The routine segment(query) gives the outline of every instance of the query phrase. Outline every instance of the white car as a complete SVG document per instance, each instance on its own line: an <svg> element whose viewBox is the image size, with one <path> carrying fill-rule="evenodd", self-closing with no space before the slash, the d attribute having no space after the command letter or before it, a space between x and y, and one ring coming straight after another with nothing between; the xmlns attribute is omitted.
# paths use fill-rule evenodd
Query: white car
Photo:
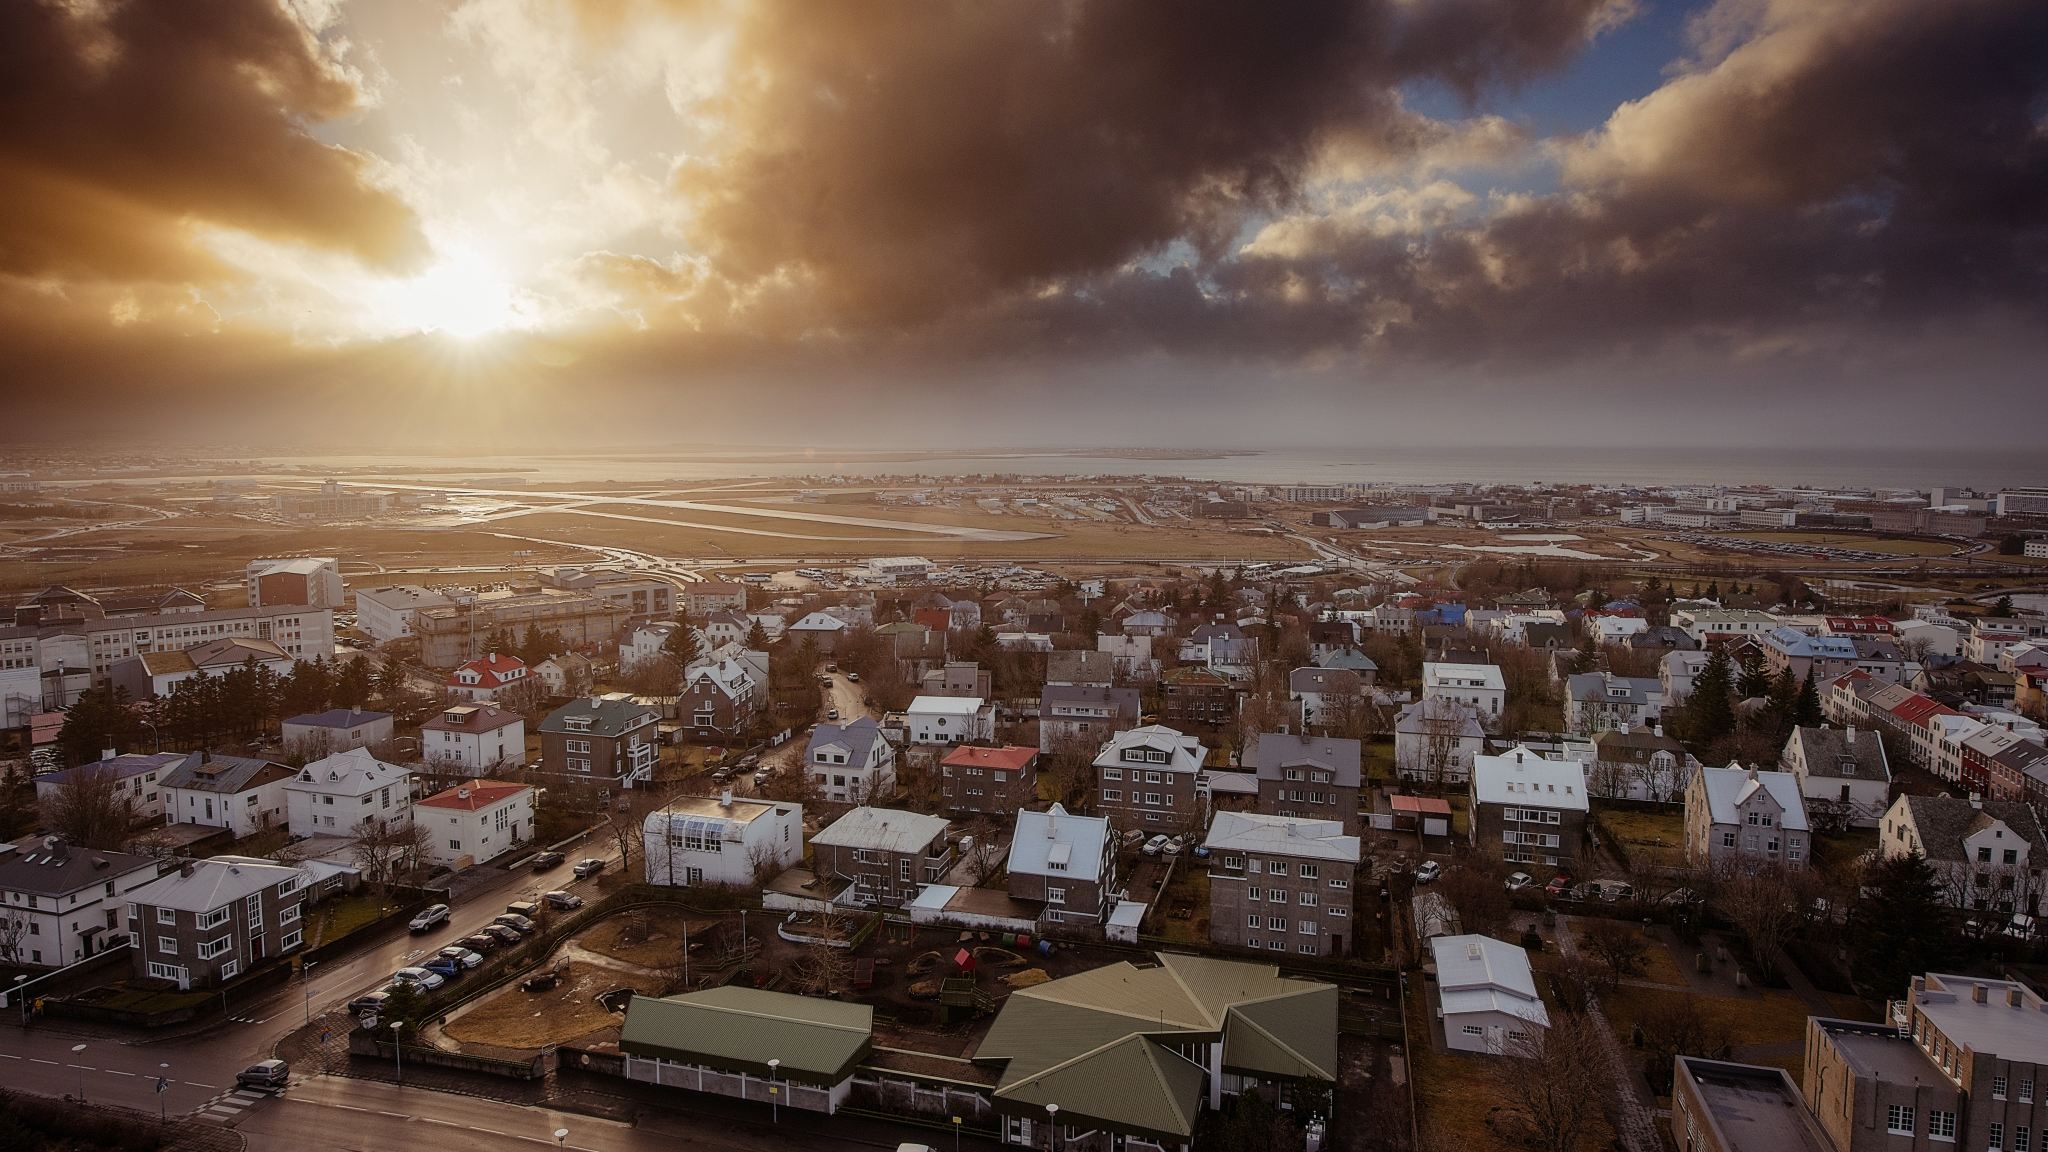
<svg viewBox="0 0 2048 1152"><path fill-rule="evenodd" d="M440 988L446 981L441 975L420 967L405 967L395 973L393 979L396 983L413 985L423 990L429 991Z"/></svg>
<svg viewBox="0 0 2048 1152"><path fill-rule="evenodd" d="M1170 840L1165 834L1157 834L1146 841L1141 850L1145 856L1159 856Z"/></svg>
<svg viewBox="0 0 2048 1152"><path fill-rule="evenodd" d="M1508 878L1505 885L1508 891L1520 891L1533 885L1535 879L1530 874L1523 872L1515 872Z"/></svg>
<svg viewBox="0 0 2048 1152"><path fill-rule="evenodd" d="M440 950L438 955L453 959L465 969L473 969L482 965L483 957L479 954L466 948L458 946L450 946Z"/></svg>
<svg viewBox="0 0 2048 1152"><path fill-rule="evenodd" d="M1440 863L1431 859L1419 866L1415 874L1415 883L1420 884L1427 884L1435 881L1440 877L1442 870Z"/></svg>

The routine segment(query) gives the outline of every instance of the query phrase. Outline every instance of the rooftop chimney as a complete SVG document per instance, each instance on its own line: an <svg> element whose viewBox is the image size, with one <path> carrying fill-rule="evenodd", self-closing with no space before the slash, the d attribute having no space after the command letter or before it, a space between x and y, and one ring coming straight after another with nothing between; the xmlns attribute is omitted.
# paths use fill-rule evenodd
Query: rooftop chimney
<svg viewBox="0 0 2048 1152"><path fill-rule="evenodd" d="M733 801L733 792L731 788L727 788L721 791L719 804L723 807L730 807Z"/></svg>
<svg viewBox="0 0 2048 1152"><path fill-rule="evenodd" d="M1854 744L1856 740L1856 728L1852 725L1846 726L1846 733L1845 738L1847 743Z"/></svg>
<svg viewBox="0 0 2048 1152"><path fill-rule="evenodd" d="M117 757L117 751L112 748L107 748L102 751L101 761L109 761Z"/></svg>
<svg viewBox="0 0 2048 1152"><path fill-rule="evenodd" d="M458 799L467 800L471 794L469 789L465 788L461 788L457 790Z"/></svg>
<svg viewBox="0 0 2048 1152"><path fill-rule="evenodd" d="M191 861L183 861L180 866L179 871L180 877L189 878L194 875L195 867Z"/></svg>
<svg viewBox="0 0 2048 1152"><path fill-rule="evenodd" d="M1983 1004L1987 1003L1987 997L1988 991L1985 985L1981 983L1977 983L1973 985L1972 999L1974 1003Z"/></svg>
<svg viewBox="0 0 2048 1152"><path fill-rule="evenodd" d="M1924 992L1926 989L1926 980L1924 976L1914 976L1912 979L1912 990L1916 992Z"/></svg>
<svg viewBox="0 0 2048 1152"><path fill-rule="evenodd" d="M2007 987L2006 1001L2009 1007L2018 1008L2023 1007L2023 995L2019 985L2015 984Z"/></svg>

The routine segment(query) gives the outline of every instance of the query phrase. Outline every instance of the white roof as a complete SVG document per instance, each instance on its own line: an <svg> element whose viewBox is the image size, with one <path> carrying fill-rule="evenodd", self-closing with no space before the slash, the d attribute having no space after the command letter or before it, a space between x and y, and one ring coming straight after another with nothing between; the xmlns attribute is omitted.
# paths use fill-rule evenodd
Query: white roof
<svg viewBox="0 0 2048 1152"><path fill-rule="evenodd" d="M1355 865L1361 860L1360 838L1343 834L1341 820L1317 820L1226 810L1217 812L1212 822L1205 844L1212 852L1227 851L1345 862Z"/></svg>
<svg viewBox="0 0 2048 1152"><path fill-rule="evenodd" d="M1165 765L1148 766L1148 770L1199 771L1208 754L1197 737L1186 735L1165 725L1148 725L1115 734L1092 763L1100 767L1121 767L1129 763L1122 758L1122 752L1128 748L1138 747L1170 753Z"/></svg>
<svg viewBox="0 0 2048 1152"><path fill-rule="evenodd" d="M1925 990L1911 993L1915 1005L1951 1040L1981 1054L1995 1054L1997 1059L2036 1064L2048 1062L2048 1020L2044 1020L2042 998L2025 986L2008 981L1929 973ZM2019 989L2022 1005L2016 1009L2007 1003L2010 989ZM1975 1001L1975 987L1981 985L1987 990L1984 1004Z"/></svg>
<svg viewBox="0 0 2048 1152"><path fill-rule="evenodd" d="M1258 791L1258 779L1255 773L1216 771L1212 770L1208 774L1208 787L1211 793L1240 794L1255 796Z"/></svg>
<svg viewBox="0 0 2048 1152"><path fill-rule="evenodd" d="M1584 811L1588 809L1584 764L1573 760L1547 760L1521 744L1501 755L1476 755L1470 777L1473 794L1478 803L1529 804L1546 808Z"/></svg>
<svg viewBox="0 0 2048 1152"><path fill-rule="evenodd" d="M794 631L837 631L847 627L846 622L820 612L813 612L805 616L788 629Z"/></svg>
<svg viewBox="0 0 2048 1152"><path fill-rule="evenodd" d="M970 716L979 712L984 705L984 701L976 697L921 696L914 697L907 710L907 714L946 715Z"/></svg>
<svg viewBox="0 0 2048 1152"><path fill-rule="evenodd" d="M1702 767L1701 772L1708 801L1710 819L1713 824L1741 824L1739 806L1760 787L1784 810L1779 825L1787 830L1804 831L1808 828L1797 776L1791 773L1722 768Z"/></svg>
<svg viewBox="0 0 2048 1152"><path fill-rule="evenodd" d="M364 748L356 748L333 754L304 766L297 775L285 783L286 790L306 793L357 796L376 788L407 783L410 774L403 768L379 761Z"/></svg>
<svg viewBox="0 0 2048 1152"><path fill-rule="evenodd" d="M172 872L130 893L127 898L138 905L150 905L197 912L207 912L290 879L306 879L299 869L270 864L226 863L203 859L192 862L193 874L188 877L179 872Z"/></svg>
<svg viewBox="0 0 2048 1152"><path fill-rule="evenodd" d="M1509 1013L1545 1027L1549 1026L1547 1011L1535 987L1526 951L1517 946L1477 934L1433 938L1430 943L1436 966L1444 1016L1488 1010Z"/></svg>
<svg viewBox="0 0 2048 1152"><path fill-rule="evenodd" d="M874 849L919 855L944 833L948 825L947 819L912 812L862 806L853 810L811 838L814 845Z"/></svg>
<svg viewBox="0 0 2048 1152"><path fill-rule="evenodd" d="M1502 670L1497 665L1482 665L1426 662L1423 666L1425 687L1446 686L1477 686L1489 689L1505 691L1505 684Z"/></svg>
<svg viewBox="0 0 2048 1152"><path fill-rule="evenodd" d="M1145 902L1130 900L1119 900L1107 921L1109 925L1115 926L1136 928L1141 925L1144 916L1149 906Z"/></svg>
<svg viewBox="0 0 2048 1152"><path fill-rule="evenodd" d="M1056 874L1078 880L1099 881L1105 843L1112 834L1108 818L1070 815L1057 802L1046 812L1020 810L1016 815L1015 835L1011 845L1008 866L1009 872L1036 875L1052 874L1051 863L1061 863L1066 866Z"/></svg>

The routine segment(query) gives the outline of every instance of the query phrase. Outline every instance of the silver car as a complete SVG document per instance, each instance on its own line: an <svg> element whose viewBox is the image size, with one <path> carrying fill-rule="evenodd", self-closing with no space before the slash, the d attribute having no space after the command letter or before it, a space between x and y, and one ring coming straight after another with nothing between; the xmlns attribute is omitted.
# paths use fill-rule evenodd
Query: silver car
<svg viewBox="0 0 2048 1152"><path fill-rule="evenodd" d="M396 972L393 977L395 982L414 986L426 991L438 989L445 983L445 978L439 974L420 967L405 967Z"/></svg>

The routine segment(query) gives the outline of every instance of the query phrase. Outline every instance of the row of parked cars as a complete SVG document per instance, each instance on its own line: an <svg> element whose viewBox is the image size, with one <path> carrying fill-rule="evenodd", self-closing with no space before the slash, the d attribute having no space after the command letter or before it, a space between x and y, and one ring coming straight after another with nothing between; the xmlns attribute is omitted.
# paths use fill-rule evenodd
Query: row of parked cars
<svg viewBox="0 0 2048 1152"><path fill-rule="evenodd" d="M582 907L586 901L575 893L559 890L544 893L538 902L523 901L512 904L507 912L497 916L491 923L453 945L444 947L420 964L399 969L385 986L349 1001L351 1012L379 1012L398 988L405 987L428 993L482 965L486 953L519 943L539 929L530 916L542 906L565 911ZM436 904L422 910L408 925L413 933L423 932L448 922L452 911L446 904ZM585 861L595 863L602 867L602 861Z"/></svg>
<svg viewBox="0 0 2048 1152"><path fill-rule="evenodd" d="M1632 885L1620 880L1593 880L1579 882L1567 875L1559 874L1544 886L1544 894L1553 899L1576 901L1596 899L1606 902L1633 900L1635 895ZM1526 872L1515 872L1506 880L1506 888L1512 892L1521 891L1535 886L1535 878Z"/></svg>

